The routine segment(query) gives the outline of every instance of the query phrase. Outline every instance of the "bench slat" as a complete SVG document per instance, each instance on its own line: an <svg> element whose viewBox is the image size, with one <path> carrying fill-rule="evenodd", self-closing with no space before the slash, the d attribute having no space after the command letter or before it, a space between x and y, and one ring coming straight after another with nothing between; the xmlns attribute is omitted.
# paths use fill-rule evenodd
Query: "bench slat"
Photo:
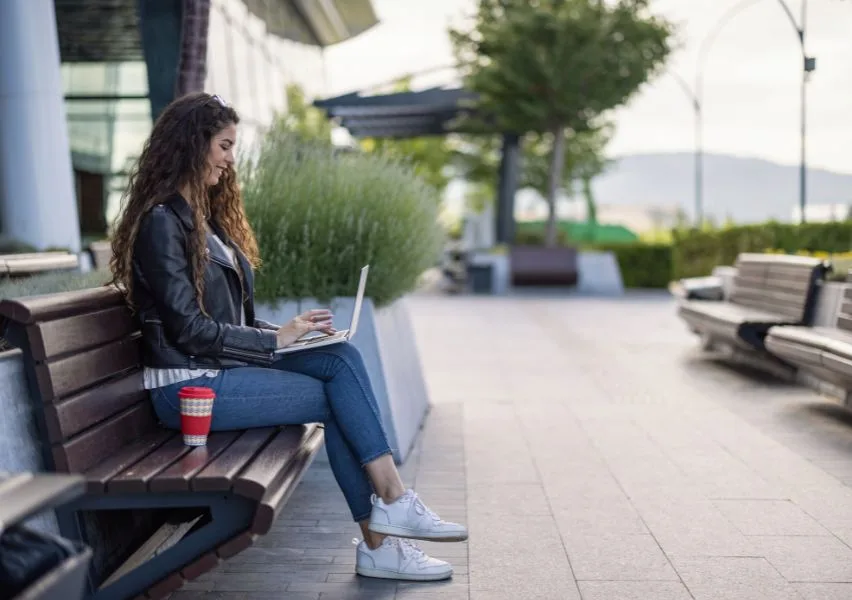
<svg viewBox="0 0 852 600"><path fill-rule="evenodd" d="M129 310L123 306L115 306L102 310L34 324L28 328L28 337L33 358L38 361L50 359L63 354L100 346L130 336L138 329Z"/></svg>
<svg viewBox="0 0 852 600"><path fill-rule="evenodd" d="M231 489L233 481L245 467L276 432L277 428L270 427L247 430L219 456L215 460L192 479L191 486L194 491L227 491Z"/></svg>
<svg viewBox="0 0 852 600"><path fill-rule="evenodd" d="M97 465L127 445L129 442L159 429L158 423L149 402L142 402L112 418L83 432L67 443L53 446L52 451L57 470L65 472L84 472Z"/></svg>
<svg viewBox="0 0 852 600"><path fill-rule="evenodd" d="M214 432L209 435L207 445L194 448L182 458L167 469L152 479L149 484L149 489L154 492L189 491L191 479L231 445L239 437L239 432Z"/></svg>
<svg viewBox="0 0 852 600"><path fill-rule="evenodd" d="M134 338L119 341L91 350L54 361L38 364L35 369L43 402L53 402L58 399L80 391L106 379L138 368L140 364L140 338Z"/></svg>
<svg viewBox="0 0 852 600"><path fill-rule="evenodd" d="M234 492L254 500L261 500L274 483L284 475L288 467L288 463L295 457L301 445L310 437L315 425L292 425L284 428L270 441L254 459L250 465L240 474L234 482L233 488Z"/></svg>
<svg viewBox="0 0 852 600"><path fill-rule="evenodd" d="M84 290L12 299L3 299L0 303L0 315L23 325L29 325L37 321L47 321L124 304L123 295L114 287L108 286Z"/></svg>
<svg viewBox="0 0 852 600"><path fill-rule="evenodd" d="M154 477L169 467L188 453L193 448L184 444L182 435L176 435L122 473L112 478L107 484L107 491L111 493L136 493L146 491L149 481Z"/></svg>
<svg viewBox="0 0 852 600"><path fill-rule="evenodd" d="M145 390L141 369L127 376L88 390L55 404L46 406L45 412L49 441L53 443L61 442L75 435L93 424L113 416L140 402L149 402L149 393Z"/></svg>
<svg viewBox="0 0 852 600"><path fill-rule="evenodd" d="M258 506L251 528L252 533L260 535L268 533L281 510L295 489L297 482L310 465L324 438L323 431L317 427L313 427L307 439L302 440L302 445L298 450L287 471L281 484L269 489Z"/></svg>
<svg viewBox="0 0 852 600"><path fill-rule="evenodd" d="M106 459L84 473L87 480L87 492L91 494L106 493L108 482L114 477L138 462L174 437L177 433L169 430L160 429L147 435L124 447L118 452L111 455Z"/></svg>

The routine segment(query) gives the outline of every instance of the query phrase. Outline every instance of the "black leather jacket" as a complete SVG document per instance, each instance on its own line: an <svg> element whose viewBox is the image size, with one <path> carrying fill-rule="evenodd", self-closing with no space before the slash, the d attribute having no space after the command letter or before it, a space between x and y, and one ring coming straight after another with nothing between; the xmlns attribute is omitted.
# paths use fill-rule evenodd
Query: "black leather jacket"
<svg viewBox="0 0 852 600"><path fill-rule="evenodd" d="M165 368L227 368L253 364L267 365L273 361L277 326L255 319L254 310L253 275L248 261L216 224L211 222L211 227L224 243L234 248L244 277L245 296L237 273L228 256L208 233L207 246L209 259L205 272L204 306L209 316L202 313L197 302L188 252L190 233L194 227L191 209L182 196L176 194L154 208L143 218L134 248L133 261L133 299L143 338L143 364L150 367ZM245 326L240 325L243 309L245 313Z"/></svg>

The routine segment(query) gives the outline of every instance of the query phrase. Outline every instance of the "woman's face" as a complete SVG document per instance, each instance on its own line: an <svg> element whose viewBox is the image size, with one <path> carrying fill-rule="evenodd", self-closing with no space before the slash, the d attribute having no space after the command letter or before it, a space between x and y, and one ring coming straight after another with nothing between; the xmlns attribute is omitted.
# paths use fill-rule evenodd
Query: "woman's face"
<svg viewBox="0 0 852 600"><path fill-rule="evenodd" d="M206 183L210 186L216 185L219 181L224 171L234 164L234 148L236 141L236 128L235 124L231 123L215 135L211 140L208 156L208 170Z"/></svg>

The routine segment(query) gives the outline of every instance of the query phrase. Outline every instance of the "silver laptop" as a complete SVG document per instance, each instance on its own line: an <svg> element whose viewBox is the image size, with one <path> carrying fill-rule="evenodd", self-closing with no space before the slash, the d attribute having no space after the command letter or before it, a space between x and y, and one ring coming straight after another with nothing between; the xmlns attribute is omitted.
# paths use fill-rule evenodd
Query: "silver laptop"
<svg viewBox="0 0 852 600"><path fill-rule="evenodd" d="M330 335L320 335L307 338L303 338L287 346L276 350L275 354L285 354L311 348L321 347L351 340L356 332L364 295L369 268L368 264L361 269L360 276L352 318L348 329L338 331Z"/></svg>

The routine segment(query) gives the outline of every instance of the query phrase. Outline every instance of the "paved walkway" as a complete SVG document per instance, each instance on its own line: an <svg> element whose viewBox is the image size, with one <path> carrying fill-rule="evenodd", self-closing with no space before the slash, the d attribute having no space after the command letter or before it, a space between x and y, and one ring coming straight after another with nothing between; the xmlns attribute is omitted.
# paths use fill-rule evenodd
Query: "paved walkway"
<svg viewBox="0 0 852 600"><path fill-rule="evenodd" d="M352 576L356 527L346 519L345 505L324 463L313 467L270 536L172 598L176 600L366 599L741 600L836 600L852 598L852 415L813 392L709 361L698 354L696 341L676 318L673 302L660 295L631 295L624 299L550 298L416 297L410 303L434 409L416 452L405 466L404 475L443 516L466 521L472 533L468 544L425 545L430 553L453 560L457 573L450 583L400 585Z"/></svg>

